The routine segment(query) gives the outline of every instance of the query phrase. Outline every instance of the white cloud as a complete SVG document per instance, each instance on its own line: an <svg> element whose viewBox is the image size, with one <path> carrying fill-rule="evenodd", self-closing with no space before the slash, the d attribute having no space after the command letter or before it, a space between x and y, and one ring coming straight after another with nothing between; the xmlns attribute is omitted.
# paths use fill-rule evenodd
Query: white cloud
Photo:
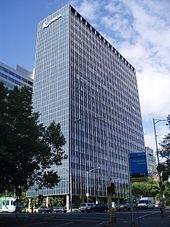
<svg viewBox="0 0 170 227"><path fill-rule="evenodd" d="M169 104L170 96L169 87L170 83L170 79L169 75L162 75L161 73L155 72L152 68L144 70L138 75L138 81L140 98L143 117L148 117L152 115L158 116L168 115L170 108Z"/></svg>
<svg viewBox="0 0 170 227"><path fill-rule="evenodd" d="M80 14L86 18L86 19L92 21L90 22L94 22L98 17L100 5L100 2L98 1L84 0L79 2L78 2L74 5L76 5L76 8Z"/></svg>
<svg viewBox="0 0 170 227"><path fill-rule="evenodd" d="M133 27L137 34L136 41L134 45L129 43L124 45L122 43L121 49L125 54L134 64L137 70L138 76L139 91L143 116L143 117L147 117L149 115L158 115L163 116L169 113L170 109L169 103L170 97L170 91L169 87L170 81L170 63L169 59L170 47L170 27L167 25L170 23L167 19L163 14L165 12L153 11L153 9L158 9L158 1L155 5L153 1L149 1L153 4L147 5L142 5L137 1L126 1L126 6L130 9L134 19L133 22Z"/></svg>
<svg viewBox="0 0 170 227"><path fill-rule="evenodd" d="M128 20L126 18L122 18L122 15L118 14L114 14L116 15L109 16L107 15L102 18L102 23L104 24L106 28L112 30L110 31L116 32L115 35L116 36L119 38L121 38L127 40L131 40L133 36L133 30L132 30Z"/></svg>
<svg viewBox="0 0 170 227"><path fill-rule="evenodd" d="M149 117L152 115L158 116L163 116L168 114L170 110L169 102L170 98L170 91L169 87L170 83L170 76L165 63L159 61L159 56L157 56L147 43L141 41L135 44L130 44L126 42L119 45L121 50L122 54L128 58L137 69L137 74L138 84L142 113L143 117Z"/></svg>
<svg viewBox="0 0 170 227"><path fill-rule="evenodd" d="M142 1L121 0L123 1L109 1L105 8L108 12L107 16L104 16L102 22L106 29L113 31L118 32L120 39L118 42L118 48L123 55L133 64L137 71L138 82L141 105L143 117L160 116L166 116L170 111L169 101L170 99L170 91L169 87L170 83L170 63L169 59L170 47L170 20L168 14L170 7L165 1Z"/></svg>

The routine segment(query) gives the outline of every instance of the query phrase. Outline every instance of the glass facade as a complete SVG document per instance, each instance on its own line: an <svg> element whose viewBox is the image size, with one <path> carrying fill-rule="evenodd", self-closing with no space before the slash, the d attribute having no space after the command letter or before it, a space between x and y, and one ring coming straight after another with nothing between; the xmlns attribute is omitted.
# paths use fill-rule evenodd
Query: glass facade
<svg viewBox="0 0 170 227"><path fill-rule="evenodd" d="M33 195L40 194L46 195L61 194L69 194L69 126L69 59L69 9L70 8L66 7L62 9L51 15L39 23L38 27L36 47L35 75L33 91L33 103L35 110L41 112L40 121L47 125L49 125L53 120L56 122L61 124L61 128L67 142L64 148L68 155L68 159L64 161L63 165L57 169L60 176L61 180L58 186L51 189L47 188L38 191L34 190L28 191L28 196L30 192L32 196ZM60 14L63 15L58 19L50 23L48 27L44 27L43 24L47 23Z"/></svg>
<svg viewBox="0 0 170 227"><path fill-rule="evenodd" d="M148 147L145 147L146 155L147 164L148 174L151 178L152 177L157 173L156 166L157 166L156 163L156 159L155 157L152 149Z"/></svg>
<svg viewBox="0 0 170 227"><path fill-rule="evenodd" d="M17 65L16 69L13 69L5 64L1 62L0 63L0 82L3 82L8 88L13 89L15 85L16 86L21 86L25 85L30 87L34 86L33 85L32 73L28 71Z"/></svg>
<svg viewBox="0 0 170 227"><path fill-rule="evenodd" d="M47 125L54 120L61 123L62 129L67 141L65 148L68 158L58 170L61 180L58 186L51 189L45 189L40 191L30 190L27 195L33 195L43 193L44 195L69 194L71 189L71 193L78 196L85 195L88 190L90 196L107 196L107 185L110 179L115 182L116 188L116 197L122 197L126 195L128 184L128 156L129 152L144 151L144 143L142 123L135 70L103 36L98 32L71 6L65 6L39 23L38 27L36 53L36 63L33 101L35 109L41 113L41 121Z"/></svg>

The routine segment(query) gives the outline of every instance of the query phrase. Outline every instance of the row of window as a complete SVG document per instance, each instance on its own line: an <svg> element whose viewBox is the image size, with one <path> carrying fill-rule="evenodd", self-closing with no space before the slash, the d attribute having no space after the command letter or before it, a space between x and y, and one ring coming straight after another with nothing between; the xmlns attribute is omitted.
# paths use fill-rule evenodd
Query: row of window
<svg viewBox="0 0 170 227"><path fill-rule="evenodd" d="M97 37L105 43L107 47L109 47L125 64L129 66L130 69L134 71L135 69L129 64L130 63L125 60L127 59L123 59L125 58L121 55L120 54L107 40L103 38L103 36L98 33L82 16L76 11L75 10L75 9L71 7L72 13L73 11L72 22L74 21L74 20L78 22L79 21L79 25L80 24L86 29L87 27L90 32L92 31L96 37ZM79 19L78 21L77 18Z"/></svg>
<svg viewBox="0 0 170 227"><path fill-rule="evenodd" d="M0 77L1 77L10 81L14 83L19 86L23 84L22 83L10 77L5 74L4 75L1 71L0 73Z"/></svg>
<svg viewBox="0 0 170 227"><path fill-rule="evenodd" d="M18 79L30 85L32 85L34 84L30 81L24 78L17 74L2 66L0 66L0 70L1 70L8 73L8 74L13 76ZM6 75L9 80L11 79L9 79L10 77Z"/></svg>

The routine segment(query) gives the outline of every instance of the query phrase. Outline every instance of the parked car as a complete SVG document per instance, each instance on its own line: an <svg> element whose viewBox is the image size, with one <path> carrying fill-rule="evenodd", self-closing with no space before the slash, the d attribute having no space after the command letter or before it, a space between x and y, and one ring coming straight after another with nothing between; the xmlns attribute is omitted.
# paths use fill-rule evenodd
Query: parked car
<svg viewBox="0 0 170 227"><path fill-rule="evenodd" d="M66 209L63 207L53 207L53 213L66 213Z"/></svg>
<svg viewBox="0 0 170 227"><path fill-rule="evenodd" d="M94 203L87 202L89 203L81 203L79 210L83 213L85 212L89 213L95 211L93 209L94 207Z"/></svg>
<svg viewBox="0 0 170 227"><path fill-rule="evenodd" d="M123 202L121 203L120 203L117 209L117 210L121 211L125 211L130 210L130 204L127 202Z"/></svg>
<svg viewBox="0 0 170 227"><path fill-rule="evenodd" d="M92 208L94 212L107 212L108 210L108 206L104 204L97 204Z"/></svg>
<svg viewBox="0 0 170 227"><path fill-rule="evenodd" d="M159 201L156 201L155 203L155 207L157 207L158 209L159 205Z"/></svg>
<svg viewBox="0 0 170 227"><path fill-rule="evenodd" d="M145 209L152 208L152 210L155 206L154 198L152 197L142 197L139 201L137 207L140 209Z"/></svg>
<svg viewBox="0 0 170 227"><path fill-rule="evenodd" d="M41 206L38 210L39 213L52 213L52 208L44 207L46 206Z"/></svg>

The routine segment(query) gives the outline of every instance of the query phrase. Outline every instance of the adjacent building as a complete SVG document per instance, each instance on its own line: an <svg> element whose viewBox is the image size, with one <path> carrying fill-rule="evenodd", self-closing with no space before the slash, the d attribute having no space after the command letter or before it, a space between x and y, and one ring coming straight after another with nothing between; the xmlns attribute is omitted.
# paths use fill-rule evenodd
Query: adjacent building
<svg viewBox="0 0 170 227"><path fill-rule="evenodd" d="M17 64L16 69L14 69L7 65L2 62L0 62L0 82L3 82L9 89L13 89L16 86L21 86L25 85L31 87L33 86L33 74L27 70L22 67L18 65Z"/></svg>
<svg viewBox="0 0 170 227"><path fill-rule="evenodd" d="M53 120L60 123L67 142L64 149L68 155L68 159L64 161L63 165L57 168L61 179L60 183L52 189L46 188L42 190L34 190L35 187L28 191L28 196L34 196L41 194L46 196L55 195L66 195L67 201L74 201L79 198L87 197L104 199L107 195L107 187L109 180L115 183L116 198L121 198L127 196L129 179L128 154L131 152L144 151L144 138L135 69L110 43L71 6L67 5L46 18L39 22L38 27L36 46L35 75L33 91L33 102L35 110L41 113L40 119L45 125L49 125Z"/></svg>
<svg viewBox="0 0 170 227"><path fill-rule="evenodd" d="M148 172L148 176L152 177L157 173L156 166L156 159L155 157L152 149L148 147L145 147L146 156L147 164Z"/></svg>

